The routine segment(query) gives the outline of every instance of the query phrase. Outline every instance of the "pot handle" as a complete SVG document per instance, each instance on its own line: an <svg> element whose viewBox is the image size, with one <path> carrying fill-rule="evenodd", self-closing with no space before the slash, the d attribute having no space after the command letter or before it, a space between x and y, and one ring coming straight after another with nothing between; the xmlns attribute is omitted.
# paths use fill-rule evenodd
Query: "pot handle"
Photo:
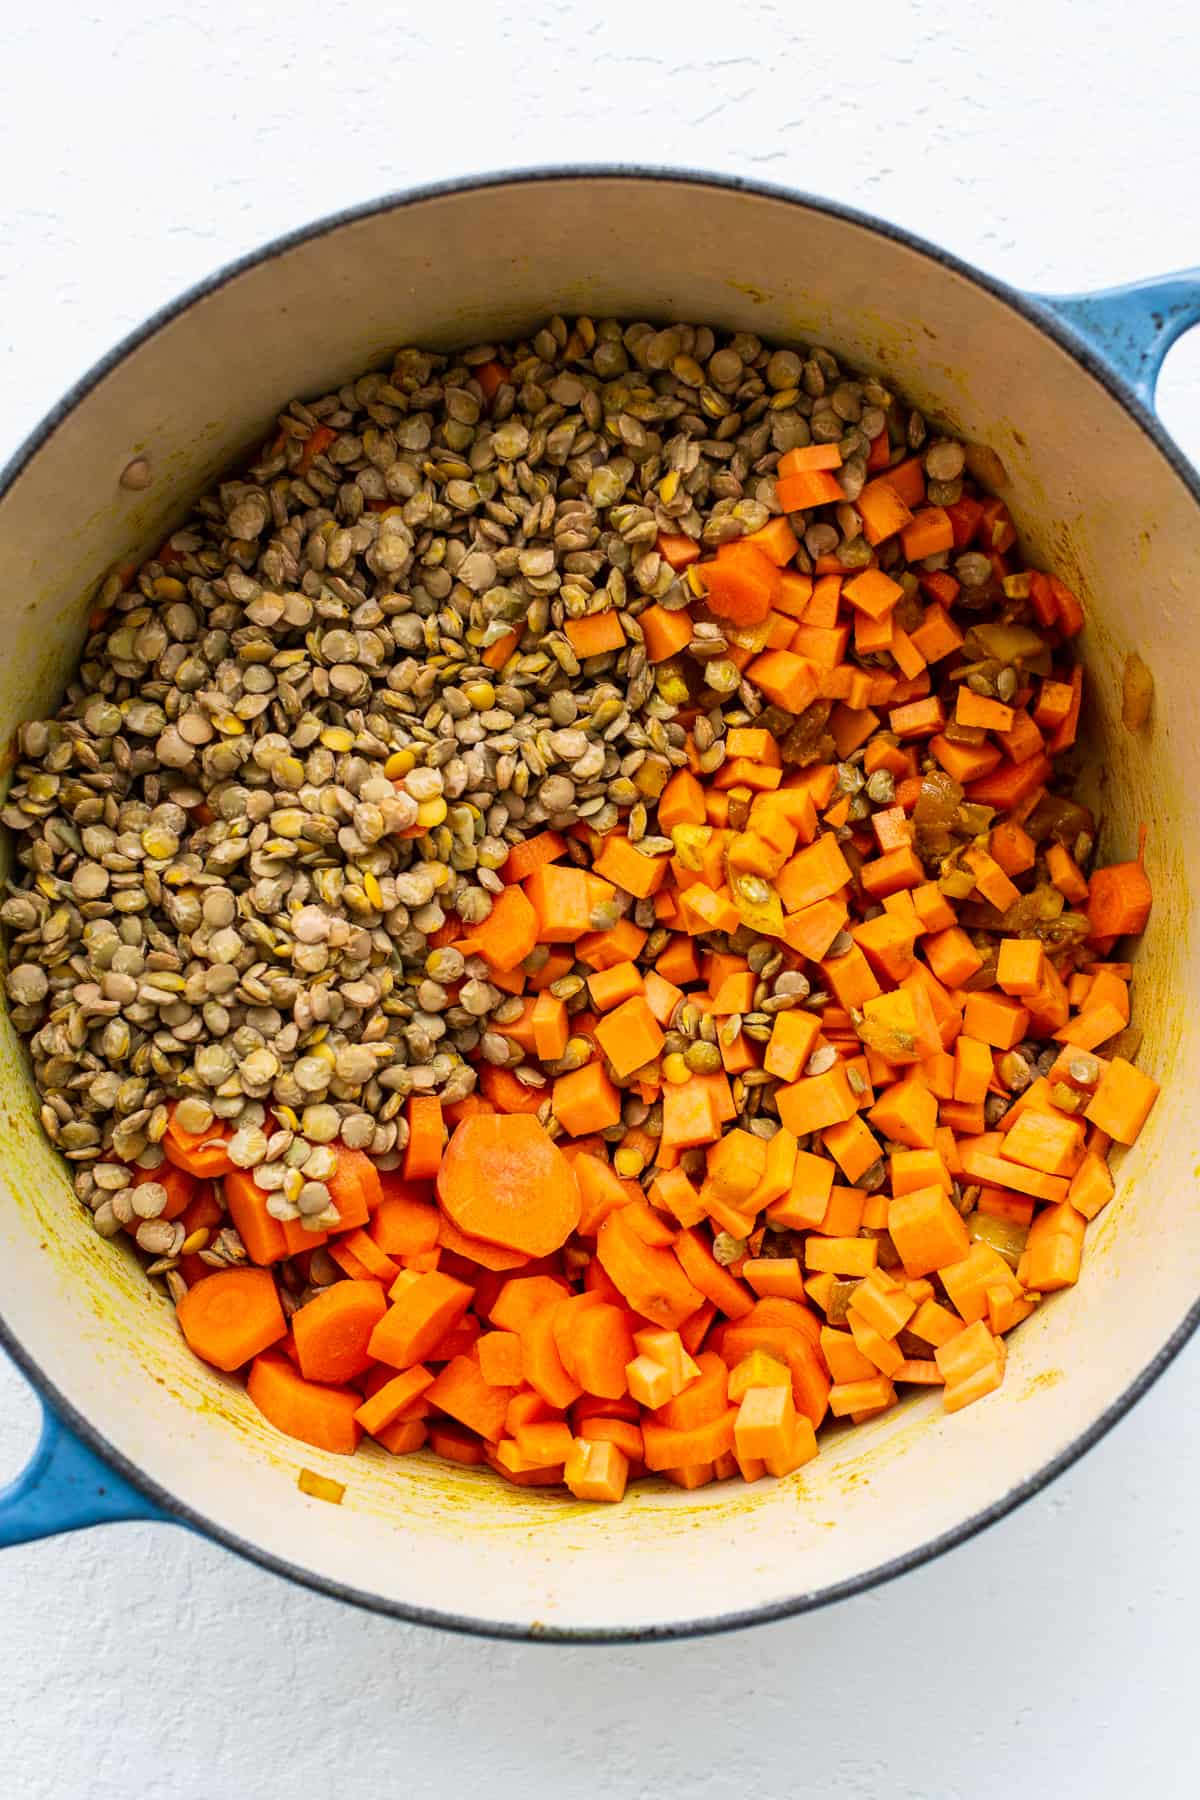
<svg viewBox="0 0 1200 1800"><path fill-rule="evenodd" d="M94 1525L124 1520L169 1521L169 1516L97 1456L59 1418L43 1398L43 1422L39 1441L27 1466L10 1484L0 1489L0 1549Z"/></svg>
<svg viewBox="0 0 1200 1800"><path fill-rule="evenodd" d="M1153 411L1157 378L1167 351L1186 330L1200 322L1200 267L1083 295L1029 295L1035 304L1049 311L1130 387L1148 410Z"/></svg>

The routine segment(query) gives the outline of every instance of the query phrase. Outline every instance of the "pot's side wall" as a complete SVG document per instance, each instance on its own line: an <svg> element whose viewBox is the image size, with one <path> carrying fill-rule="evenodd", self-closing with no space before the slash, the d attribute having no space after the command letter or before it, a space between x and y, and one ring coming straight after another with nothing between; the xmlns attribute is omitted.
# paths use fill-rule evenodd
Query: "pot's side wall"
<svg viewBox="0 0 1200 1800"><path fill-rule="evenodd" d="M1124 1167L1119 1199L1091 1232L1087 1278L1016 1334L1005 1390L985 1404L945 1421L930 1398L831 1443L797 1481L691 1494L642 1492L609 1512L504 1488L475 1472L373 1453L349 1464L274 1436L249 1408L239 1387L205 1371L184 1352L168 1308L130 1262L93 1237L40 1133L21 1056L5 1023L1 1043L0 1311L48 1377L112 1444L217 1527L321 1575L405 1604L512 1624L605 1628L661 1625L775 1604L851 1579L960 1526L1061 1452L1124 1392L1183 1318L1200 1288L1200 1217L1192 1203L1199 1142L1194 1037L1180 1000L1198 985L1189 896L1200 880L1194 751L1185 734L1193 688L1188 597L1200 575L1196 505L1163 458L1100 386L1024 319L967 280L857 225L772 198L683 183L614 177L523 183L432 198L345 226L246 272L172 321L105 378L40 451L0 504L0 534L27 578L4 594L5 655L0 665L0 741L22 717L51 708L81 641L87 595L109 563L155 544L193 495L264 431L285 397L319 391L402 342L456 345L528 330L548 312L711 320L787 341L821 341L891 381L939 419L999 450L1011 477L1006 492L1037 553L1078 582L1088 602L1108 854L1128 854L1144 817L1159 903L1140 971L1139 1015L1147 1030L1145 1060L1172 1091ZM1114 725L1121 659L1134 642L1157 676L1158 696L1150 731L1133 740ZM301 1467L323 1468L349 1483L338 1511L302 1497L294 1484ZM157 479L147 494L130 495L116 479L132 455L148 456Z"/></svg>

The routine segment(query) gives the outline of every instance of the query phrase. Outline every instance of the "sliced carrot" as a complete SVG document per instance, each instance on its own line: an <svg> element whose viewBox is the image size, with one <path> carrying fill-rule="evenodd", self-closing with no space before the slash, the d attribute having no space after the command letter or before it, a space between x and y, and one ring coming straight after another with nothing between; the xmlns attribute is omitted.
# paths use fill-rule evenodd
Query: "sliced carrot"
<svg viewBox="0 0 1200 1800"><path fill-rule="evenodd" d="M521 1332L522 1346L522 1363L524 1379L551 1408L564 1409L580 1396L583 1389L564 1367L557 1345L554 1327L557 1308L547 1307L532 1314L527 1320Z"/></svg>
<svg viewBox="0 0 1200 1800"><path fill-rule="evenodd" d="M392 1303L371 1333L368 1349L371 1358L399 1369L405 1369L426 1358L448 1331L465 1313L472 1297L472 1287L436 1270L418 1276L398 1294L392 1289Z"/></svg>
<svg viewBox="0 0 1200 1800"><path fill-rule="evenodd" d="M283 1225L267 1212L267 1193L256 1186L249 1171L229 1167L223 1183L224 1196L230 1217L252 1262L263 1265L280 1260L288 1253Z"/></svg>
<svg viewBox="0 0 1200 1800"><path fill-rule="evenodd" d="M607 1399L618 1399L627 1392L626 1368L634 1355L634 1342L627 1315L621 1308L601 1302L578 1316L573 1325L573 1364L577 1380L585 1393Z"/></svg>
<svg viewBox="0 0 1200 1800"><path fill-rule="evenodd" d="M383 1186L374 1162L365 1153L338 1146L336 1171L327 1179L331 1198L339 1213L342 1228L347 1229L367 1225L371 1215L383 1200Z"/></svg>
<svg viewBox="0 0 1200 1800"><path fill-rule="evenodd" d="M647 1468L654 1471L691 1467L712 1462L716 1457L732 1450L737 1409L729 1406L719 1417L688 1429L675 1429L661 1424L647 1416L643 1424L644 1455Z"/></svg>
<svg viewBox="0 0 1200 1800"><path fill-rule="evenodd" d="M568 1162L537 1120L521 1114L469 1118L456 1127L438 1171L438 1198L455 1225L466 1234L533 1256L543 1256L560 1247L579 1223L581 1202L578 1187Z"/></svg>
<svg viewBox="0 0 1200 1800"><path fill-rule="evenodd" d="M336 1384L347 1383L365 1371L373 1357L367 1349L374 1331L388 1309L382 1286L375 1281L340 1281L323 1290L294 1313L291 1323L301 1372L307 1380Z"/></svg>
<svg viewBox="0 0 1200 1800"><path fill-rule="evenodd" d="M693 1288L728 1318L741 1318L752 1310L753 1298L744 1285L718 1264L698 1228L681 1232L675 1247L679 1263Z"/></svg>
<svg viewBox="0 0 1200 1800"><path fill-rule="evenodd" d="M203 1360L226 1373L238 1368L286 1336L288 1328L281 1309L274 1279L265 1269L230 1268L215 1272L189 1289L176 1306L176 1317L190 1349Z"/></svg>
<svg viewBox="0 0 1200 1800"><path fill-rule="evenodd" d="M427 1392L433 1380L432 1372L420 1365L385 1380L357 1409L355 1417L364 1430L377 1437L404 1415L414 1402Z"/></svg>
<svg viewBox="0 0 1200 1800"><path fill-rule="evenodd" d="M270 1350L254 1359L247 1380L247 1395L262 1414L281 1432L321 1449L338 1454L352 1454L357 1449L362 1429L355 1415L362 1397L352 1388L325 1385L305 1380L284 1356Z"/></svg>
<svg viewBox="0 0 1200 1800"><path fill-rule="evenodd" d="M675 1328L702 1304L705 1297L689 1279L673 1251L648 1245L625 1223L619 1211L609 1215L600 1226L597 1236L597 1254L602 1265L619 1291L634 1310L668 1328Z"/></svg>
<svg viewBox="0 0 1200 1800"><path fill-rule="evenodd" d="M443 1248L492 1271L503 1271L524 1267L531 1259L526 1252L507 1248L483 1239L470 1236L460 1231L450 1218L441 1213L438 1218L438 1241Z"/></svg>
<svg viewBox="0 0 1200 1800"><path fill-rule="evenodd" d="M488 1384L482 1374L477 1353L455 1356L442 1368L426 1392L431 1403L486 1440L497 1441L504 1431L507 1406L514 1390Z"/></svg>

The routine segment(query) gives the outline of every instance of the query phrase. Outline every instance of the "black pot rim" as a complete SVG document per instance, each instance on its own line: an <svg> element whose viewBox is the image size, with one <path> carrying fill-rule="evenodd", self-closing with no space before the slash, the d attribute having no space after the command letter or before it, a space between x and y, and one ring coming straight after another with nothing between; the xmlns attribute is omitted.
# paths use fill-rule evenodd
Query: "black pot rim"
<svg viewBox="0 0 1200 1800"><path fill-rule="evenodd" d="M809 1612L872 1589L924 1565L980 1533L1046 1487L1111 1430L1163 1373L1200 1325L1200 1297L1153 1358L1106 1410L1039 1471L940 1536L852 1578L766 1605L658 1626L583 1628L509 1624L395 1601L329 1578L261 1548L181 1502L112 1446L55 1386L0 1315L0 1343L58 1417L104 1462L172 1520L198 1531L270 1571L331 1598L410 1623L483 1638L546 1643L602 1644L671 1641L732 1631ZM937 268L956 274L1004 303L1068 352L1133 418L1200 505L1200 479L1148 409L1113 367L1065 328L1049 307L911 232L859 210L788 187L730 175L666 166L587 163L524 168L464 176L405 189L331 213L278 237L227 264L156 311L80 377L28 435L0 471L0 502L36 455L100 383L145 342L203 298L223 288L244 273L355 222L442 197L512 185L587 179L618 179L708 187L792 204L854 225L917 253Z"/></svg>

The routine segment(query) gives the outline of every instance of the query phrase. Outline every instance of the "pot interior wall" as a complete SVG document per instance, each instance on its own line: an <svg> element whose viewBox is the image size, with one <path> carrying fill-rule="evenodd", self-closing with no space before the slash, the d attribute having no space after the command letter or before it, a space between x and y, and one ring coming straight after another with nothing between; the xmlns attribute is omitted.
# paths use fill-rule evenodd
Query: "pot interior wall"
<svg viewBox="0 0 1200 1800"><path fill-rule="evenodd" d="M0 500L6 571L0 741L25 717L52 709L82 641L88 598L108 564L156 544L196 493L260 437L287 396L318 393L404 342L450 347L527 332L551 312L712 321L786 342L821 342L892 383L944 425L997 449L1011 477L1007 497L1034 553L1078 584L1088 601L1093 763L1108 857L1132 854L1138 821L1147 821L1157 908L1137 973L1145 1063L1171 1090L1119 1171L1119 1197L1090 1231L1085 1279L1016 1333L1005 1389L985 1404L944 1420L931 1396L826 1445L817 1463L787 1482L698 1492L640 1491L619 1509L592 1509L418 1457L393 1460L370 1450L349 1464L274 1435L234 1385L198 1366L182 1347L169 1310L131 1261L94 1237L40 1133L26 1067L6 1021L0 1029L0 1312L46 1378L108 1441L186 1508L260 1552L390 1602L512 1626L606 1630L671 1625L784 1602L851 1580L950 1531L1030 1479L1118 1401L1184 1319L1200 1288L1200 1211L1193 1205L1198 1138L1195 1033L1183 998L1198 989L1190 897L1200 884L1190 598L1200 575L1196 505L1161 453L1099 383L1007 304L929 258L858 224L771 196L684 181L616 176L525 181L423 198L334 228L236 275L160 326L69 411ZM1135 740L1116 724L1122 657L1136 644L1158 681L1153 724ZM301 1467L323 1468L349 1484L340 1510L303 1497L295 1485ZM116 480L131 456L150 458L154 486L131 495Z"/></svg>

